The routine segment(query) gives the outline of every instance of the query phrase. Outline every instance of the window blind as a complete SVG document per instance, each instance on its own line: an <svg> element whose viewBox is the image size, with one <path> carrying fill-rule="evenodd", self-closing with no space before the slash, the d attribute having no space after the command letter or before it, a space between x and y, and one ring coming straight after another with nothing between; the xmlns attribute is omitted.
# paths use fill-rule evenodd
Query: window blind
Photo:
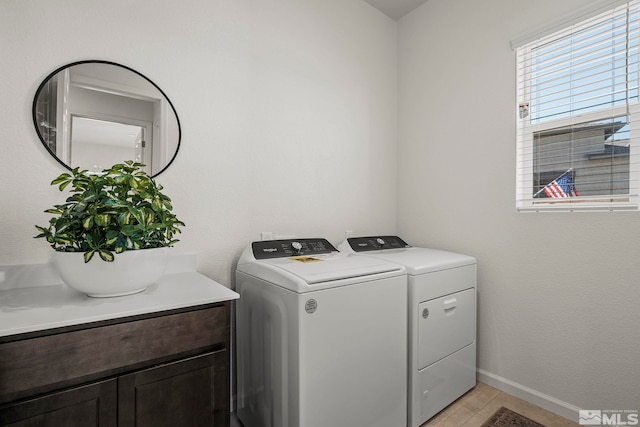
<svg viewBox="0 0 640 427"><path fill-rule="evenodd" d="M517 48L517 177L517 209L521 211L566 210L604 210L637 209L640 174L639 50L640 26L639 0L631 1Z"/></svg>

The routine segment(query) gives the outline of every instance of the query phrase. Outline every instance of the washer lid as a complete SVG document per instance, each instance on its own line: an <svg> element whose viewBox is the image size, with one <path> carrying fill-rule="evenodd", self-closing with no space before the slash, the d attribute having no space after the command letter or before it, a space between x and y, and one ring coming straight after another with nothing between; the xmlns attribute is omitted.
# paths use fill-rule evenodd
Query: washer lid
<svg viewBox="0 0 640 427"><path fill-rule="evenodd" d="M309 284L314 284L373 275L383 273L403 270L400 265L387 262L381 259L357 256L338 252L330 254L304 256L297 256L286 258L281 258L258 261L277 268L287 273L298 277Z"/></svg>

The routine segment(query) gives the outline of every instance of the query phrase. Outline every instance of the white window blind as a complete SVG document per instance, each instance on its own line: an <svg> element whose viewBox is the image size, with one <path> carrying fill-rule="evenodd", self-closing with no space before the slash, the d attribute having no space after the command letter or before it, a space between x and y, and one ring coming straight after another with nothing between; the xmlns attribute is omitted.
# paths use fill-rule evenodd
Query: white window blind
<svg viewBox="0 0 640 427"><path fill-rule="evenodd" d="M640 0L634 0L517 48L517 171L516 188L517 210L524 211L565 210L604 210L637 209L640 183L640 131L639 76Z"/></svg>

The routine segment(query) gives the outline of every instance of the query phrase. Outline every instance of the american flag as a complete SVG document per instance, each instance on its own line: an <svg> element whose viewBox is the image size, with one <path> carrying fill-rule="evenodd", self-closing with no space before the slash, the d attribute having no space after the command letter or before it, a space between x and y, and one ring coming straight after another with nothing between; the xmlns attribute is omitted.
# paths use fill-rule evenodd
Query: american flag
<svg viewBox="0 0 640 427"><path fill-rule="evenodd" d="M550 198L559 198L574 197L579 196L572 179L571 174L567 172L560 177L552 181L543 188L546 195Z"/></svg>

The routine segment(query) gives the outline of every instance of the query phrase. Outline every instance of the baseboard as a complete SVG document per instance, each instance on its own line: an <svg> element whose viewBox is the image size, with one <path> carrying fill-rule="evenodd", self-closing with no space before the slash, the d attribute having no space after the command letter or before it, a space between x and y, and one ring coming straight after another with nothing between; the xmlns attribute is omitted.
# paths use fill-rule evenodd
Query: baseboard
<svg viewBox="0 0 640 427"><path fill-rule="evenodd" d="M526 401L577 423L579 418L579 408L573 405L550 396L487 371L477 368L477 380L497 389Z"/></svg>

